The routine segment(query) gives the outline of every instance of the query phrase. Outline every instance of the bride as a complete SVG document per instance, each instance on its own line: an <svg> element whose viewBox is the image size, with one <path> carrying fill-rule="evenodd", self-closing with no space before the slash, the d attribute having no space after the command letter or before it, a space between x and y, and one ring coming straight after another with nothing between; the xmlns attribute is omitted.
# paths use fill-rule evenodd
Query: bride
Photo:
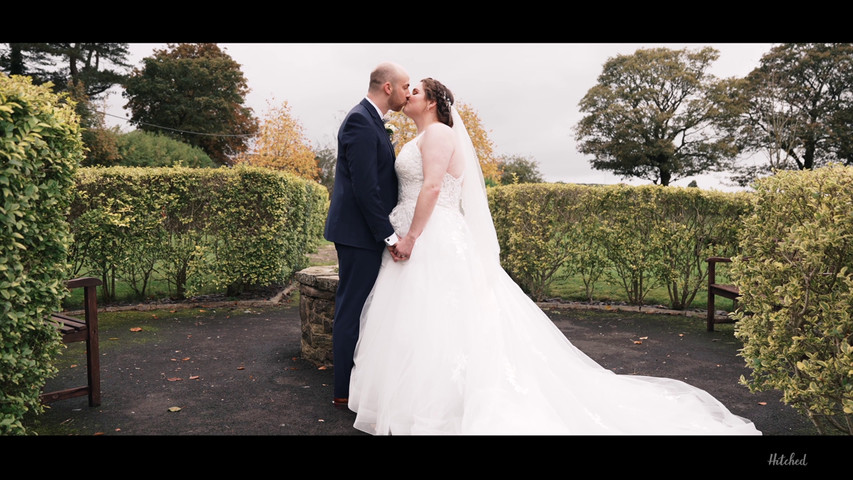
<svg viewBox="0 0 853 480"><path fill-rule="evenodd" d="M452 93L437 80L426 78L415 87L403 112L416 123L418 136L403 147L395 164L399 182L399 203L389 216L400 239L393 254L386 251L377 281L363 309L350 386L349 408L356 413L354 427L370 434L592 434L615 435L760 434L752 422L735 415L705 391L673 379L615 374L599 365L574 346L501 267L497 239L489 211L482 174L470 139L455 108Z"/></svg>

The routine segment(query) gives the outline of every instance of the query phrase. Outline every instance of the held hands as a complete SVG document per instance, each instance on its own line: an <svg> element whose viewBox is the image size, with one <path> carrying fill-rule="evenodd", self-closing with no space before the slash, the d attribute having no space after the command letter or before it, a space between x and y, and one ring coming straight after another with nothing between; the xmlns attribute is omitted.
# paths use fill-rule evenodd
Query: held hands
<svg viewBox="0 0 853 480"><path fill-rule="evenodd" d="M409 260L415 242L407 236L399 240L395 245L387 247L392 257L395 262Z"/></svg>

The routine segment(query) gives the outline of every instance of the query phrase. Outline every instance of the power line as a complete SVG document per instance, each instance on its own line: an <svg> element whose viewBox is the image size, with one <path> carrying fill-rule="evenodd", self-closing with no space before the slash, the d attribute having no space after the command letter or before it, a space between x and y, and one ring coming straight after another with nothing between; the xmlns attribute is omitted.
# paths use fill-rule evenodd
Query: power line
<svg viewBox="0 0 853 480"><path fill-rule="evenodd" d="M138 124L160 129L173 131L179 133L185 134L206 136L221 137L253 137L256 135L250 134L215 134L200 132L195 132L183 130L142 122L135 122ZM129 123L130 121L122 117L106 113L102 115L120 119Z"/></svg>

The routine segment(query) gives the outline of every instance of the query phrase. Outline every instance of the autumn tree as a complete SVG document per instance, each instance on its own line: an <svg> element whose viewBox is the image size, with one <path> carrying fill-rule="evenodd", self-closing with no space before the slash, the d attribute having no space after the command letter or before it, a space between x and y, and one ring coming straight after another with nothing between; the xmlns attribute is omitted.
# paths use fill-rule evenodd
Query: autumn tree
<svg viewBox="0 0 853 480"><path fill-rule="evenodd" d="M259 133L253 141L252 150L236 157L235 163L243 163L256 166L288 171L301 177L313 180L319 180L319 170L315 155L311 148L310 142L305 136L302 125L293 117L290 106L286 101L277 106L268 101L269 111L261 123Z"/></svg>
<svg viewBox="0 0 853 480"><path fill-rule="evenodd" d="M715 49L707 47L700 50L640 49L632 55L619 55L606 62L595 86L590 89L580 102L580 109L585 115L575 128L579 152L594 156L590 163L594 169L611 171L624 178L633 177L647 179L657 184L668 185L675 180L706 172L725 170L737 154L737 149L728 137L718 134L714 127L720 114L715 95L717 79L706 72L719 55Z"/></svg>
<svg viewBox="0 0 853 480"><path fill-rule="evenodd" d="M470 136L480 163L484 178L488 185L496 185L500 183L501 172L499 166L499 161L494 152L494 143L489 137L489 132L484 127L476 110L470 105L457 101L455 106ZM388 116L389 122L395 129L392 138L397 154L403 146L417 135L416 127L413 121L401 112L391 112Z"/></svg>
<svg viewBox="0 0 853 480"><path fill-rule="evenodd" d="M251 108L244 106L248 86L239 64L212 42L196 44L169 44L167 49L155 50L153 56L143 59L143 67L132 72L125 85L124 97L128 99L126 106L131 112L130 120L142 130L157 131L203 149L217 164L230 164L233 158L248 149L250 139L259 129Z"/></svg>
<svg viewBox="0 0 853 480"><path fill-rule="evenodd" d="M734 181L744 186L756 178L780 170L808 170L835 162L853 165L853 61L853 44L783 44L775 46L761 58L759 66L743 79L732 81L727 92L729 110L733 115L730 127L745 154L763 153L766 157L764 162L740 164L735 171Z"/></svg>

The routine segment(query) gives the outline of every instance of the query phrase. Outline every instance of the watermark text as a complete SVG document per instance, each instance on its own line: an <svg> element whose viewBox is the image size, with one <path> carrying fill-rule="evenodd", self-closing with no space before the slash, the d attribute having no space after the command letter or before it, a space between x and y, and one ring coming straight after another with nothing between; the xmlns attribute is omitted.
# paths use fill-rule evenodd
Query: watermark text
<svg viewBox="0 0 853 480"><path fill-rule="evenodd" d="M807 466L806 454L804 454L799 458L794 452L789 455L773 453L769 456L768 464L772 466Z"/></svg>

